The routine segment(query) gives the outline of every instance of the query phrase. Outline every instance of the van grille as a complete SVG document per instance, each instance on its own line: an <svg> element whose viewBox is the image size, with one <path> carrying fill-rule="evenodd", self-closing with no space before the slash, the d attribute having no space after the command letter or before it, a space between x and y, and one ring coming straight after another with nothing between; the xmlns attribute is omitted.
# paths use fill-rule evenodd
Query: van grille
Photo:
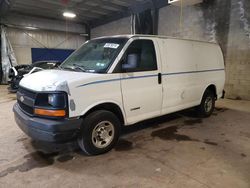
<svg viewBox="0 0 250 188"><path fill-rule="evenodd" d="M33 99L37 98L36 97L36 93L25 88L21 87L19 87L18 90L18 92L25 96L29 97Z"/></svg>
<svg viewBox="0 0 250 188"><path fill-rule="evenodd" d="M29 115L33 115L33 107L31 107L23 103L19 100L18 101L19 107L25 112L29 114Z"/></svg>
<svg viewBox="0 0 250 188"><path fill-rule="evenodd" d="M20 97L17 97L17 99L19 106L21 109L23 111L30 115L33 115L34 111L34 107L30 101L35 101L36 95L36 93L25 88L21 87L20 86L17 92L17 96L20 96ZM25 98L23 101L19 99L23 96ZM29 98L29 102L26 100L27 98Z"/></svg>

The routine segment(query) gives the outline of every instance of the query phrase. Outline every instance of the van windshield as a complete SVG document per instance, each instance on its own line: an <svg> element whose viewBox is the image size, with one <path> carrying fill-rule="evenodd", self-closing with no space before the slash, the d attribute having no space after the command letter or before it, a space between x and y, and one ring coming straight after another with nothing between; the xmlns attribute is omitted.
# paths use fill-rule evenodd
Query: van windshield
<svg viewBox="0 0 250 188"><path fill-rule="evenodd" d="M70 57L66 59L62 65L61 64L60 68L65 69L69 69L69 70L86 72L99 73L103 73L107 72L109 68L127 41L129 39L125 38L101 38L103 39L99 39L91 40L86 43L79 49L74 52Z"/></svg>

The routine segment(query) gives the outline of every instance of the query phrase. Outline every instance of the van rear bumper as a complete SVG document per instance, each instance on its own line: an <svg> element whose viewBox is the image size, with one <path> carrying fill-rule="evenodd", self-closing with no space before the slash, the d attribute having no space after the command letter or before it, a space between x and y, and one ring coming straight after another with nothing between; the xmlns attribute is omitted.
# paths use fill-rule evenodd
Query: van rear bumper
<svg viewBox="0 0 250 188"><path fill-rule="evenodd" d="M81 124L82 124L82 119L78 119L70 120L66 119L60 120L54 120L29 116L23 112L22 111L17 103L16 103L13 108L16 123L23 132L33 139L36 140L44 141L49 142L65 142L70 141L76 139L77 136L79 132Z"/></svg>

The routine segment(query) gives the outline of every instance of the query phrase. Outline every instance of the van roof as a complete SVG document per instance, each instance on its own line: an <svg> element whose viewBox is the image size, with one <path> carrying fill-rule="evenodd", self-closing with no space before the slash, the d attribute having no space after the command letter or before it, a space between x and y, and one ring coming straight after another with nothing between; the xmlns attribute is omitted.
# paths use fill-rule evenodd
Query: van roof
<svg viewBox="0 0 250 188"><path fill-rule="evenodd" d="M107 38L130 38L128 39L135 37L141 37L156 38L169 39L184 40L198 42L206 43L215 44L219 44L215 42L204 41L192 39L181 38L168 36L158 35L147 35L139 34L135 34L133 35L117 35L105 36L96 38L96 39Z"/></svg>

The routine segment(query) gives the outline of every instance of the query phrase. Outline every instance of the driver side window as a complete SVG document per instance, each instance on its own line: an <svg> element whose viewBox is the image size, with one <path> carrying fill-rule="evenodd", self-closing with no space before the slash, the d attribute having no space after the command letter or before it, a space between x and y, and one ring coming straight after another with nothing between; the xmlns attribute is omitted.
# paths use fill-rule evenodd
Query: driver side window
<svg viewBox="0 0 250 188"><path fill-rule="evenodd" d="M156 55L153 41L149 40L136 40L132 42L128 48L125 54L125 57L122 62L122 72L135 72L150 71L157 70L157 66Z"/></svg>

